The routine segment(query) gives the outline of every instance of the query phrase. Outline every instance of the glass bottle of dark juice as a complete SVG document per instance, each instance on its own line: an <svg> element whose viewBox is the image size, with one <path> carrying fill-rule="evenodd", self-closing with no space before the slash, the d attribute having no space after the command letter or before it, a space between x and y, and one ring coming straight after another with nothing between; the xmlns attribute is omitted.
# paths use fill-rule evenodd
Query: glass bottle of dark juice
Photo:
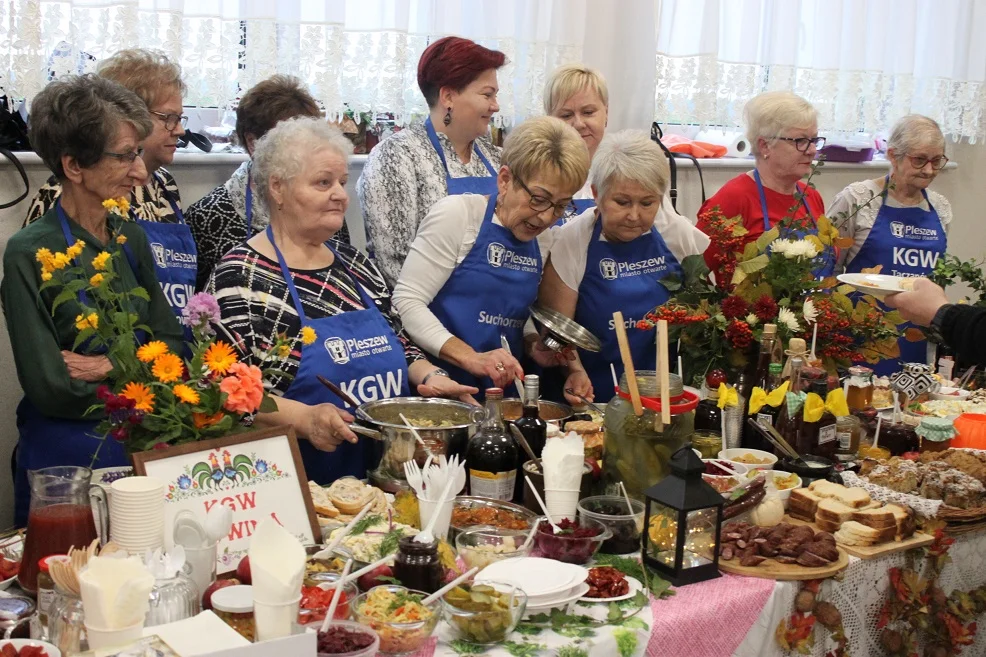
<svg viewBox="0 0 986 657"><path fill-rule="evenodd" d="M509 501L514 499L518 460L518 450L515 440L508 434L503 420L501 406L504 391L500 388L488 388L486 392L486 417L477 432L469 441L466 452L466 464L469 474L469 483L471 495Z"/></svg>

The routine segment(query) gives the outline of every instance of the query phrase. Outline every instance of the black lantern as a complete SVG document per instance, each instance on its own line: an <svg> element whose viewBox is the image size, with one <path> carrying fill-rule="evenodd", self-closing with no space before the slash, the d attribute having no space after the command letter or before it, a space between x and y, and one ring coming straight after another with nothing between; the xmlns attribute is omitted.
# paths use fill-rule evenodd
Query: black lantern
<svg viewBox="0 0 986 657"><path fill-rule="evenodd" d="M645 528L643 539L642 560L674 585L679 586L719 577L718 564L722 511L725 501L721 494L703 480L704 464L692 449L688 443L671 457L671 474L645 491L646 503Z"/></svg>

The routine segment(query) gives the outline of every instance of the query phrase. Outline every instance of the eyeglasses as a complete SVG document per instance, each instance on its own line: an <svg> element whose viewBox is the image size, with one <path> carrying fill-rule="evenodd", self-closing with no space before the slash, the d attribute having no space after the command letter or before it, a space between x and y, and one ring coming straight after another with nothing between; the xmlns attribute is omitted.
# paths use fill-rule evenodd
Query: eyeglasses
<svg viewBox="0 0 986 657"><path fill-rule="evenodd" d="M553 207L553 215L557 218L568 217L574 215L577 210L571 200L564 203L555 203L549 198L533 193L521 179L515 176L515 180L530 197L529 207L539 213L547 210Z"/></svg>
<svg viewBox="0 0 986 657"><path fill-rule="evenodd" d="M169 131L173 131L180 121L183 128L186 126L188 118L186 115L172 114L167 114L155 111L150 111L150 113L160 118L164 122L165 128Z"/></svg>
<svg viewBox="0 0 986 657"><path fill-rule="evenodd" d="M918 169L923 169L930 162L933 168L936 171L943 169L949 160L946 156L940 156L933 158L928 158L923 156L919 156L905 155L910 161L912 166Z"/></svg>
<svg viewBox="0 0 986 657"><path fill-rule="evenodd" d="M143 154L144 150L142 147L138 147L135 151L124 153L119 153L104 151L102 155L116 159L121 162L124 162L132 164L135 160Z"/></svg>
<svg viewBox="0 0 986 657"><path fill-rule="evenodd" d="M806 153L812 144L818 149L823 148L826 142L826 138L822 137L806 137L794 138L778 136L774 138L777 139L792 142L799 152Z"/></svg>

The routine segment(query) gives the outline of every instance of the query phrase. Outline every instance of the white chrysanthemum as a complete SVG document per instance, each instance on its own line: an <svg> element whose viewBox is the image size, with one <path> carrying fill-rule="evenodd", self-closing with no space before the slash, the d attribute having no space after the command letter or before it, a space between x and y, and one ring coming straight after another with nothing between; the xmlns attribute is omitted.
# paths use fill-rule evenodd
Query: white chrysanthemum
<svg viewBox="0 0 986 657"><path fill-rule="evenodd" d="M749 313L745 318L745 322L751 327L756 326L760 319L753 313Z"/></svg>
<svg viewBox="0 0 986 657"><path fill-rule="evenodd" d="M788 258L793 257L788 253L793 249L794 242L789 239L777 239L770 243L771 252L781 254Z"/></svg>
<svg viewBox="0 0 986 657"><path fill-rule="evenodd" d="M803 239L798 240L782 239L777 239L771 243L771 248L773 252L783 254L787 259L806 258L814 258L818 253L816 246L810 241Z"/></svg>
<svg viewBox="0 0 986 657"><path fill-rule="evenodd" d="M817 246L812 242L805 239L795 241L793 249L796 257L803 257L809 259L816 257L818 254Z"/></svg>
<svg viewBox="0 0 986 657"><path fill-rule="evenodd" d="M800 332L801 328L797 317L794 312L787 308L780 308L777 319L778 323L786 327L790 332L795 333Z"/></svg>
<svg viewBox="0 0 986 657"><path fill-rule="evenodd" d="M810 324L815 322L818 316L818 312L813 303L809 298L804 302L803 311L803 315L805 320Z"/></svg>

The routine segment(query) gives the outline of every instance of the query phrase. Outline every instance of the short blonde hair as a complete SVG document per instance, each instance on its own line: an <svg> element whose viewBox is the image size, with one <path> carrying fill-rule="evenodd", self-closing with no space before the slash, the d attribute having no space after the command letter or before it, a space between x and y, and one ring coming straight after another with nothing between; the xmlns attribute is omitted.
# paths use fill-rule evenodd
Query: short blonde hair
<svg viewBox="0 0 986 657"><path fill-rule="evenodd" d="M776 91L763 93L749 100L744 107L744 116L747 129L746 134L755 156L760 158L758 143L759 137L771 140L779 136L785 130L817 123L818 118L817 111L808 101L793 93L786 91Z"/></svg>
<svg viewBox="0 0 986 657"><path fill-rule="evenodd" d="M912 151L925 145L940 146L944 151L945 145L945 138L938 123L927 116L916 114L911 114L903 117L895 123L887 143L887 149L894 148L897 159Z"/></svg>
<svg viewBox="0 0 986 657"><path fill-rule="evenodd" d="M561 120L549 115L526 120L510 132L505 141L501 157L501 164L509 168L513 175L527 183L538 176L545 174L557 177L561 185L570 189L573 194L583 186L587 177L590 163L588 149L576 130Z"/></svg>
<svg viewBox="0 0 986 657"><path fill-rule="evenodd" d="M596 92L604 104L608 109L608 88L604 78L598 71L581 64L568 64L555 69L548 78L543 91L544 114L551 115L555 109L576 94L584 89L588 89Z"/></svg>
<svg viewBox="0 0 986 657"><path fill-rule="evenodd" d="M153 108L170 94L176 91L184 97L188 89L182 79L180 66L169 59L163 52L145 49L136 48L122 50L100 63L97 68L98 75L112 80L131 90L143 100L149 109Z"/></svg>
<svg viewBox="0 0 986 657"><path fill-rule="evenodd" d="M270 208L270 182L272 178L288 181L300 174L312 154L323 149L328 149L340 155L347 164L354 146L337 127L330 125L323 119L302 116L282 120L256 142L251 167L252 184L258 198L266 207Z"/></svg>
<svg viewBox="0 0 986 657"><path fill-rule="evenodd" d="M659 146L643 131L635 130L624 130L605 135L593 159L589 179L600 197L605 196L611 185L619 181L636 182L662 199L667 191L670 177L670 167L666 156Z"/></svg>

